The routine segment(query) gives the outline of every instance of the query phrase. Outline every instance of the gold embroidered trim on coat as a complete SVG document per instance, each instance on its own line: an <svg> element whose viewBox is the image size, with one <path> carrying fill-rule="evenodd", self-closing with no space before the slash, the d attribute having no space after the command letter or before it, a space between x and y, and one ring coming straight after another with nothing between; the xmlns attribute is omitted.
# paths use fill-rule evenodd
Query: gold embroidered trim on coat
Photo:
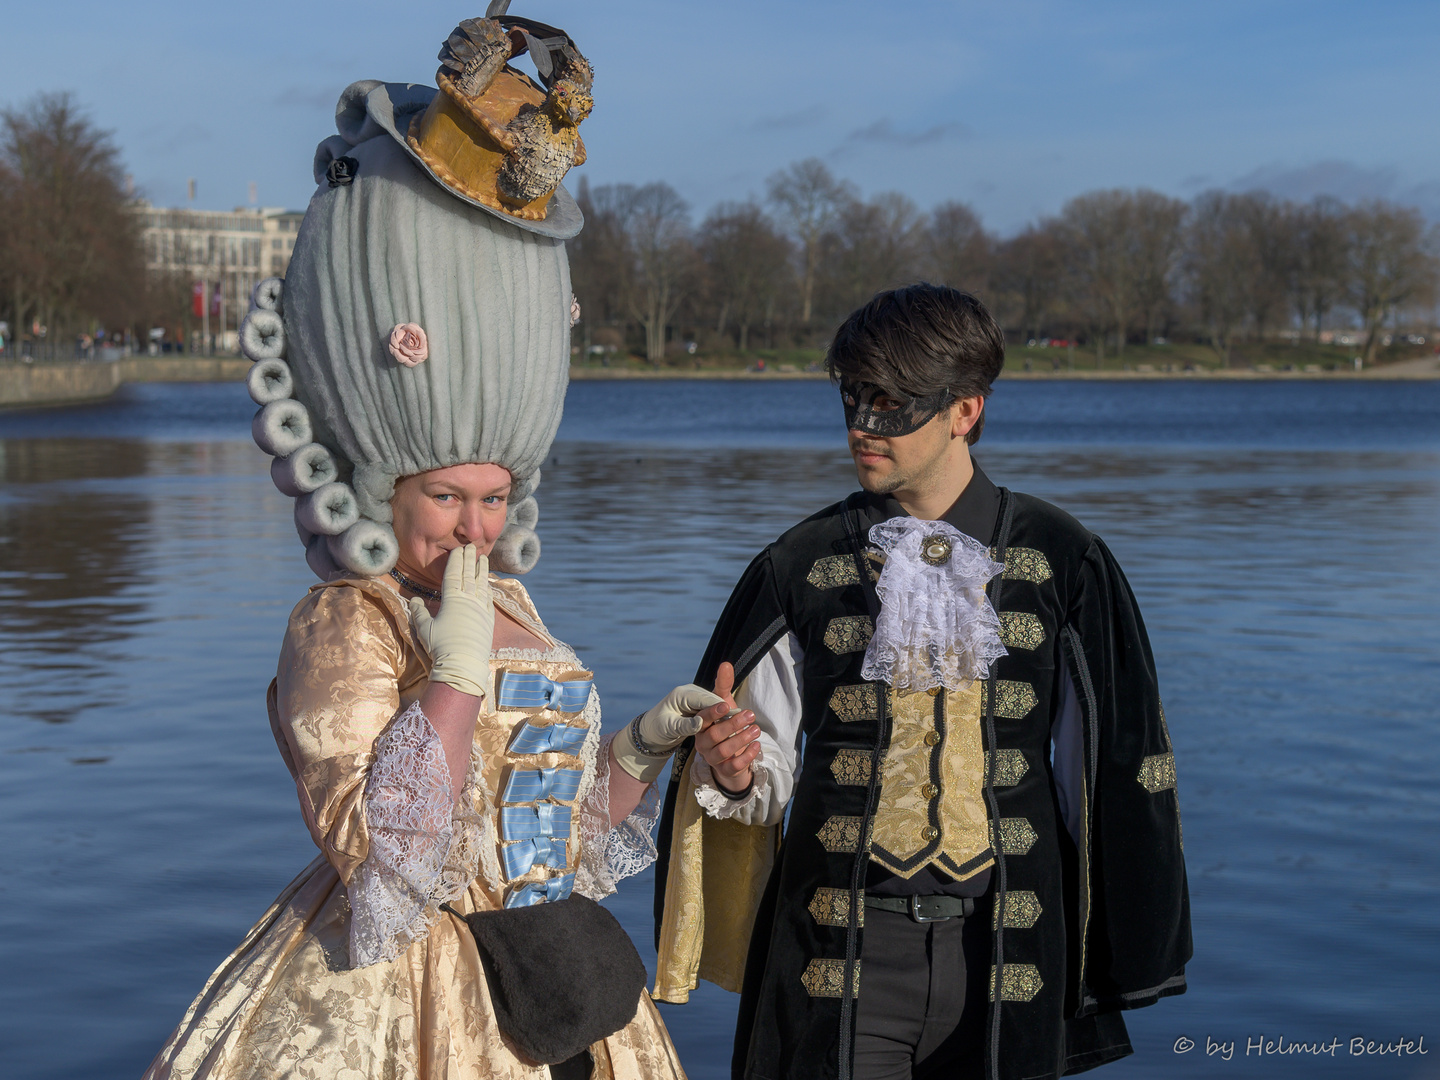
<svg viewBox="0 0 1440 1080"><path fill-rule="evenodd" d="M826 850L832 853L853 853L859 848L862 818L858 816L837 815L829 817L817 832L817 837Z"/></svg>
<svg viewBox="0 0 1440 1080"><path fill-rule="evenodd" d="M681 747L674 753L672 761L671 780L678 783L682 778L684 774L684 769L688 762L690 753L689 749Z"/></svg>
<svg viewBox="0 0 1440 1080"><path fill-rule="evenodd" d="M1006 680L996 680L996 700L994 714L997 718L1014 719L1024 719L1038 703L1038 698L1030 683Z"/></svg>
<svg viewBox="0 0 1440 1080"><path fill-rule="evenodd" d="M1043 911L1042 907L1035 892L1022 890L1008 893L1004 901L1004 927L1011 929L1028 929L1033 927ZM999 911L998 906L993 909L992 926L998 921Z"/></svg>
<svg viewBox="0 0 1440 1080"><path fill-rule="evenodd" d="M878 581L886 561L886 556L884 552L867 544L863 551L867 575L872 582Z"/></svg>
<svg viewBox="0 0 1440 1080"><path fill-rule="evenodd" d="M1000 847L1005 855L1025 855L1038 840L1038 835L1026 818L1002 818L999 823Z"/></svg>
<svg viewBox="0 0 1440 1080"><path fill-rule="evenodd" d="M1166 790L1175 789L1177 780L1173 753L1147 756L1143 760L1137 778L1138 782L1149 792L1153 794Z"/></svg>
<svg viewBox="0 0 1440 1080"><path fill-rule="evenodd" d="M854 558L850 556L829 556L816 560L807 576L807 582L818 589L827 589L850 585L859 584L859 578Z"/></svg>
<svg viewBox="0 0 1440 1080"><path fill-rule="evenodd" d="M1028 1002L1032 1000L1044 985L1037 966L1025 964L1005 964L1001 978L1001 1001ZM994 1002L995 976L995 969L992 964L990 979L990 1000Z"/></svg>
<svg viewBox="0 0 1440 1080"><path fill-rule="evenodd" d="M1024 612L999 612L1001 641L1006 647L1033 651L1045 642L1044 628L1038 616Z"/></svg>
<svg viewBox="0 0 1440 1080"><path fill-rule="evenodd" d="M1162 729L1167 747L1173 748L1173 743L1171 739L1164 710L1163 702L1157 702ZM1176 811L1177 819L1177 828L1179 832L1179 841L1182 853L1184 849L1183 840L1183 825L1177 805ZM1174 765L1172 752L1169 766L1171 782L1169 786L1172 790L1175 786ZM1141 783L1144 783L1144 767L1142 762Z"/></svg>
<svg viewBox="0 0 1440 1080"><path fill-rule="evenodd" d="M825 645L834 653L838 655L862 651L867 647L874 631L873 623L868 616L845 616L830 620L823 639Z"/></svg>
<svg viewBox="0 0 1440 1080"><path fill-rule="evenodd" d="M810 997L841 998L844 984L845 961L837 959L811 959L800 979ZM860 980L860 960L855 960L852 979L852 995L858 996Z"/></svg>
<svg viewBox="0 0 1440 1080"><path fill-rule="evenodd" d="M847 786L865 786L869 784L872 774L871 753L867 751L851 750L840 750L835 754L831 764L831 770L839 784Z"/></svg>
<svg viewBox="0 0 1440 1080"><path fill-rule="evenodd" d="M849 927L850 897L847 890L825 887L817 889L808 906L808 910L817 923L824 926ZM862 902L859 911L858 925L864 926L864 907Z"/></svg>
<svg viewBox="0 0 1440 1080"><path fill-rule="evenodd" d="M877 712L877 701L875 684L870 683L838 686L832 693L829 704L831 710L841 722L847 723L875 719Z"/></svg>
<svg viewBox="0 0 1440 1080"><path fill-rule="evenodd" d="M995 752L994 785L998 787L1010 787L1018 783L1028 771L1029 766L1022 750L1010 748L1003 748ZM988 768L991 752L987 751L986 755Z"/></svg>
<svg viewBox="0 0 1440 1080"><path fill-rule="evenodd" d="M1052 577L1051 568L1045 555L1036 549L1024 548L1010 548L1006 550L1004 578L1010 580L1018 580L1038 584L1048 580ZM993 559L994 548L990 553Z"/></svg>

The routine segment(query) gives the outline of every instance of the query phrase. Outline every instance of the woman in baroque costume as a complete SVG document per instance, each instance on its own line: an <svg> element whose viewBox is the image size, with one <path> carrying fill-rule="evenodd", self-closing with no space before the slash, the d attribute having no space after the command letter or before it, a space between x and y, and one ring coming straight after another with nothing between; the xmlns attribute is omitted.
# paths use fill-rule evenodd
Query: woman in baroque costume
<svg viewBox="0 0 1440 1080"><path fill-rule="evenodd" d="M573 303L563 240L580 229L581 215L543 153L538 181L481 130L481 122L551 109L558 94L576 124L589 109L589 66L561 31L505 15L503 2L457 28L441 53L440 89L368 81L347 88L336 111L339 134L320 144L314 167L318 188L306 211L286 280L261 282L243 329L258 444L274 457L272 477L296 502L296 521L309 564L322 580L293 610L267 701L271 725L319 856L289 885L204 987L147 1072L147 1080L326 1077L675 1080L684 1074L658 1013L638 982L633 1016L574 1056L546 1065L525 1054L502 1022L494 976L465 917L603 895L653 860L658 778L671 749L726 707L697 687L681 687L610 739L601 740L599 699L577 655L547 629L520 582L487 572L526 573L539 557L534 490L562 411ZM537 58L540 86L504 63L523 48ZM489 47L504 53L477 77ZM583 952L590 939L562 943Z"/></svg>

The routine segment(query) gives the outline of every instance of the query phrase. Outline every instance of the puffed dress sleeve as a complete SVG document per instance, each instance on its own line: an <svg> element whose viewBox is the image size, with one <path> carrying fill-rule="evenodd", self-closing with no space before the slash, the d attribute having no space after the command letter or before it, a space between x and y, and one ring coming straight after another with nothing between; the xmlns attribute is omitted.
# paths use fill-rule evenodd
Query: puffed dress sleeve
<svg viewBox="0 0 1440 1080"><path fill-rule="evenodd" d="M291 614L271 692L271 720L280 749L296 782L302 811L313 840L346 884L370 852L371 839L365 811L366 786L375 756L375 742L400 711L402 682L415 681L417 672L407 672L408 629L380 599L359 588L334 585L313 589Z"/></svg>
<svg viewBox="0 0 1440 1080"><path fill-rule="evenodd" d="M334 584L314 591L292 614L273 691L272 718L279 745L296 780L302 812L314 840L346 885L350 901L350 957L357 968L391 959L428 933L439 917L439 905L457 898L474 878L484 845L485 821L474 806L478 779L473 761L462 798L456 799L440 740L417 702L426 683L426 670L411 640L404 609L373 586Z"/></svg>

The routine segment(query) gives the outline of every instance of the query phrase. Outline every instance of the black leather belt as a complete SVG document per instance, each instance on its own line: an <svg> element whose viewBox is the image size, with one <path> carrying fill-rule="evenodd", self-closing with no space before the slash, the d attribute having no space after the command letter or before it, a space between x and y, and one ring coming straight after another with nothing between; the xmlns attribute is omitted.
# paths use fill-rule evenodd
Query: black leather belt
<svg viewBox="0 0 1440 1080"><path fill-rule="evenodd" d="M944 920L957 917L963 918L973 915L976 903L973 898L944 895L893 897L865 895L863 904L866 908L904 914L910 917L912 921L920 923Z"/></svg>

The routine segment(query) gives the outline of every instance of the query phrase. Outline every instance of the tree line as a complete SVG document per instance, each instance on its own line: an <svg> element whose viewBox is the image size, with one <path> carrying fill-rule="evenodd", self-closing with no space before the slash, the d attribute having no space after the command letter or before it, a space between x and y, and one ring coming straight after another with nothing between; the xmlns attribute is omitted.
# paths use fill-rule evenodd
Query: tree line
<svg viewBox="0 0 1440 1080"><path fill-rule="evenodd" d="M814 158L774 172L761 198L719 203L696 225L686 202L665 182L577 187L587 226L568 246L582 319L576 334L583 346L638 350L657 365L682 341L720 350L822 346L838 321L881 289L920 280L950 284L981 296L1013 339L1064 339L1122 356L1127 344L1179 337L1208 342L1225 361L1245 342L1303 335L1318 341L1326 327L1361 325L1366 361L1373 361L1387 328L1402 322L1431 325L1439 280L1436 235L1416 209L1382 200L1346 205L1327 197L1300 204L1263 193L1206 192L1188 203L1146 189L1089 191L1007 239L993 234L966 203L950 200L924 211L902 193L886 192L866 198ZM17 333L63 342L104 327L136 333L189 319L190 281L146 274L138 219L112 136L89 123L70 94L41 94L20 108L0 110L0 317Z"/></svg>
<svg viewBox="0 0 1440 1080"><path fill-rule="evenodd" d="M586 216L586 229L570 243L573 283L582 308L581 340L599 347L636 347L656 365L683 339L721 350L823 345L837 323L881 289L922 280L955 286L980 296L1014 340L1063 339L1122 357L1127 344L1177 338L1207 342L1228 363L1241 343L1304 337L1319 342L1325 329L1360 324L1366 362L1373 362L1388 328L1402 321L1430 327L1440 278L1437 235L1417 209L1378 199L1350 206L1325 196L1301 204L1260 191L1236 194L1214 189L1187 203L1147 189L1093 190L1007 239L990 232L967 203L946 200L927 212L901 193L885 192L866 199L817 159L807 159L772 174L761 198L717 204L696 226L684 201L669 184L579 186L577 198Z"/></svg>

